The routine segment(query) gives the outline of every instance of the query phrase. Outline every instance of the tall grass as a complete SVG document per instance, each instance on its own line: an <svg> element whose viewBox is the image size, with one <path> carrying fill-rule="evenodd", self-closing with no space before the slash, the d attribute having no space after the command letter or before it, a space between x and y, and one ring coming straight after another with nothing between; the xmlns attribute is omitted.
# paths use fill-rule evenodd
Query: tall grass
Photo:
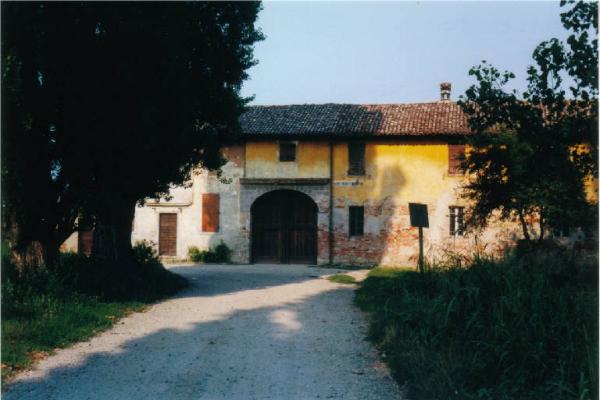
<svg viewBox="0 0 600 400"><path fill-rule="evenodd" d="M596 263L580 263L574 254L556 253L546 256L537 254L518 257L511 256L499 261L478 258L468 267L435 267L423 275L410 271L392 271L374 270L356 293L356 304L372 313L370 336L380 348L398 381L406 384L410 399L595 399L598 395L598 288Z"/></svg>

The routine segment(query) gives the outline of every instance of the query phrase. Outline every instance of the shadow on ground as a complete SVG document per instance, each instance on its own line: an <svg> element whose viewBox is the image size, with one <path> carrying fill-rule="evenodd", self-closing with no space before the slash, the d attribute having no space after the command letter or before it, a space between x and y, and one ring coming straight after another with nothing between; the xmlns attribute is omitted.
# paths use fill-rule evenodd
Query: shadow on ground
<svg viewBox="0 0 600 400"><path fill-rule="evenodd" d="M21 376L4 395L5 399L233 399L305 399L332 398L355 399L387 399L400 397L398 389L377 357L376 353L364 339L366 332L364 316L352 306L353 287L335 284L319 278L335 271L293 266L213 266L209 267L173 267L169 269L187 277L192 283L189 289L172 299L156 305L147 312L133 315L111 330L41 362L38 368Z"/></svg>

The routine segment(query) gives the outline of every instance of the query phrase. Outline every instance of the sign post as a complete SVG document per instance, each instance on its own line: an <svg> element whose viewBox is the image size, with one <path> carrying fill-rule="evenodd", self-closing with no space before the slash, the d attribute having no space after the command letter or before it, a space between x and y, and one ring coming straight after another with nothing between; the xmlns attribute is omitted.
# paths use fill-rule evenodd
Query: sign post
<svg viewBox="0 0 600 400"><path fill-rule="evenodd" d="M429 228L427 205L418 203L409 203L409 210L411 226L418 227L419 237L419 248L418 268L421 273L425 272L424 271L423 246L423 227Z"/></svg>

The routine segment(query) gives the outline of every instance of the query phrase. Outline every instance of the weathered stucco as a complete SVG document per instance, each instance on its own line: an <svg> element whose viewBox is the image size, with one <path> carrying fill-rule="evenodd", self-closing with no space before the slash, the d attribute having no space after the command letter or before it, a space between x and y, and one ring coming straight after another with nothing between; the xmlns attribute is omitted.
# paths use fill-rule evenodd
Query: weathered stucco
<svg viewBox="0 0 600 400"><path fill-rule="evenodd" d="M430 259L441 259L454 252L470 254L477 250L497 253L507 244L514 241L518 234L518 227L513 223L494 223L485 231L464 236L451 236L449 232L449 206L465 205L458 192L465 176L448 174L448 145L445 141L373 140L365 142L365 176L348 176L348 143L339 141L333 144L333 181L332 186L333 218L333 256L331 260L336 263L399 265L415 264L418 253L417 229L409 225L408 202L426 203L428 207L430 227L424 230L426 256ZM309 196L317 204L318 246L317 263L329 263L330 179L330 144L326 141L297 141L297 156L295 162L279 162L277 141L253 141L223 149L228 161L221 176L198 169L189 184L172 190L170 200L150 201L136 208L132 242L144 239L158 246L159 213L177 213L177 258L186 258L190 246L207 249L223 241L233 250L233 262L248 263L251 257L250 251L251 207L257 198L273 190L286 189L299 191ZM220 197L219 232L202 232L202 193L217 193ZM349 206L364 206L364 235L349 238ZM76 247L76 238L70 241L69 248Z"/></svg>
<svg viewBox="0 0 600 400"><path fill-rule="evenodd" d="M230 161L222 168L223 174L220 180L215 173L199 170L194 174L191 186L184 188L178 188L172 191L174 195L171 200L156 202L150 199L142 206L136 208L132 238L132 242L145 239L158 246L159 234L158 230L159 213L177 213L177 258L186 258L190 246L196 246L201 249L207 249L216 245L222 240L231 248L235 249L232 261L241 262L246 262L247 254L240 250L246 247L247 239L239 228L240 224L239 201L239 179L243 174L243 148L238 147L224 149L224 154ZM202 193L218 193L220 197L220 223L218 232L202 232Z"/></svg>
<svg viewBox="0 0 600 400"><path fill-rule="evenodd" d="M259 142L248 142L246 145L246 177L251 178L325 178L329 177L329 151L326 142L309 142L301 141L297 142L296 158L296 162L279 162L279 145L277 141L261 141Z"/></svg>

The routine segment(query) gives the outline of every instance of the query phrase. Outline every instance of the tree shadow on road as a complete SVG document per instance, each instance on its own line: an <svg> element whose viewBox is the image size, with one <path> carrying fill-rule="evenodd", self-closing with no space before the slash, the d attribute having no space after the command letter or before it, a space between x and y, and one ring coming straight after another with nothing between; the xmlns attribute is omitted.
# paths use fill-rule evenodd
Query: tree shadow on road
<svg viewBox="0 0 600 400"><path fill-rule="evenodd" d="M337 285L322 279L290 274L280 282L268 271L262 280L253 281L249 272L239 274L238 291L225 285L218 291L219 284L193 287L178 297L158 305L146 313L136 314L115 328L41 363L43 369L13 384L4 395L6 399L244 399L303 399L330 398L359 399L400 398L399 390L380 362L374 349L365 341L366 327L364 315L351 305L353 293L351 286ZM207 275L197 274L209 281L209 277L226 280L228 273L207 271ZM310 269L312 276L323 274ZM43 366L48 362L55 362L53 367ZM309 278L316 281L307 285Z"/></svg>

